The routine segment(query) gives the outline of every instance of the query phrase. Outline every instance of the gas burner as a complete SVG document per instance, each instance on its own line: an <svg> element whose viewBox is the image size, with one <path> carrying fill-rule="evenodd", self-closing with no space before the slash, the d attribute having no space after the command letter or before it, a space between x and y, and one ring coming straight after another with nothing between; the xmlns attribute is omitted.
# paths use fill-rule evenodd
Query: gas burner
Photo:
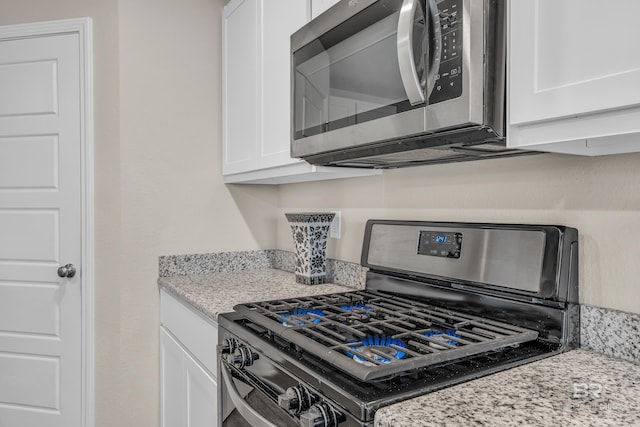
<svg viewBox="0 0 640 427"><path fill-rule="evenodd" d="M363 310L368 311L372 310L372 308L362 303L356 303L358 304L353 304L341 306L340 308L345 311L349 311L353 312L359 310Z"/></svg>
<svg viewBox="0 0 640 427"><path fill-rule="evenodd" d="M457 346L458 342L452 339L447 339L450 337L461 338L461 336L457 334L455 330L449 330L445 331L437 330L432 330L422 334L426 337L432 337L440 342L445 343L451 346ZM438 344L437 342L429 341L429 345L434 348L440 350L446 350L448 347Z"/></svg>
<svg viewBox="0 0 640 427"><path fill-rule="evenodd" d="M280 314L280 317L285 318L291 318L291 322L280 320L283 325L288 327L299 326L303 326L308 323L318 323L322 320L317 317L324 317L325 313L321 310L308 308L295 308L292 312L288 313L284 313Z"/></svg>
<svg viewBox="0 0 640 427"><path fill-rule="evenodd" d="M373 313L373 308L368 306L363 303L350 303L352 304L340 306L340 309L348 313L349 318L348 323L351 323L356 320L366 322L370 320L370 316L369 312Z"/></svg>
<svg viewBox="0 0 640 427"><path fill-rule="evenodd" d="M392 360L403 359L406 353L391 346L405 348L408 346L403 341L393 338L385 336L368 336L361 339L361 345L352 347L353 352L347 350L346 354L352 357L354 361L369 366L375 366L375 364L360 356L357 353L364 355L370 359L383 363L391 363Z"/></svg>

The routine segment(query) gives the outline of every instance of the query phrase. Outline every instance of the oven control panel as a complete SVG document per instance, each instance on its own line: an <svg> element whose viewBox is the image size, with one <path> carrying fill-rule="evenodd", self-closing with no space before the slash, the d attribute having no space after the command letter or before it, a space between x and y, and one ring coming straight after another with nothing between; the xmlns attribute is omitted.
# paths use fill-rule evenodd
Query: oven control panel
<svg viewBox="0 0 640 427"><path fill-rule="evenodd" d="M462 233L456 232L430 231L420 231L418 243L418 248L417 253L422 255L451 258L460 259L463 237Z"/></svg>

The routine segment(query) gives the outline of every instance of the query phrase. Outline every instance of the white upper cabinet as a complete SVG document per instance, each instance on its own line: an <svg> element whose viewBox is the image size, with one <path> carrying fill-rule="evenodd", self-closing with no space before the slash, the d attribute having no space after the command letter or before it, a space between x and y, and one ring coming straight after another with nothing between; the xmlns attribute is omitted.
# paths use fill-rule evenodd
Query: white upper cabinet
<svg viewBox="0 0 640 427"><path fill-rule="evenodd" d="M508 69L509 79L507 144L511 147L520 147L543 151L590 155L609 154L640 151L640 25L636 24L640 12L640 2L636 0L615 0L604 2L597 0L516 0L509 2L509 26Z"/></svg>
<svg viewBox="0 0 640 427"><path fill-rule="evenodd" d="M312 19L316 17L335 4L340 0L311 0L311 17Z"/></svg>
<svg viewBox="0 0 640 427"><path fill-rule="evenodd" d="M251 170L257 168L257 159L259 127L260 97L258 92L259 28L259 2L251 0L232 1L223 11L223 55L222 59L223 103L222 113L223 117L223 175Z"/></svg>
<svg viewBox="0 0 640 427"><path fill-rule="evenodd" d="M223 171L225 175L299 162L289 156L290 133L289 128L290 119L289 42L290 35L307 22L307 5L305 1L295 0L237 0L229 3L223 13L223 128L224 156Z"/></svg>
<svg viewBox="0 0 640 427"><path fill-rule="evenodd" d="M301 160L290 157L291 88L290 77L290 35L309 21L311 2L304 0L231 0L224 9L222 18L223 38L222 78L223 88L223 174L227 183L259 183L274 184L377 174L381 171L339 168L315 167Z"/></svg>

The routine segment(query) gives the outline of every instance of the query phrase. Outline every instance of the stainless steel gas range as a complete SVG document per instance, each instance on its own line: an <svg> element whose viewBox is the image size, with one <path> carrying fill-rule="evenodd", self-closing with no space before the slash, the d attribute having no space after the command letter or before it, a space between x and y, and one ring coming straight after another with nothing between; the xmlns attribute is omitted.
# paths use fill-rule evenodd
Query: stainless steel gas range
<svg viewBox="0 0 640 427"><path fill-rule="evenodd" d="M317 296L242 304L234 307L235 312L219 316L219 392L221 426L288 426L321 427L372 426L376 409L410 398L559 353L579 345L578 267L578 234L576 229L562 226L427 222L370 220L366 226L361 262L368 270L365 290Z"/></svg>

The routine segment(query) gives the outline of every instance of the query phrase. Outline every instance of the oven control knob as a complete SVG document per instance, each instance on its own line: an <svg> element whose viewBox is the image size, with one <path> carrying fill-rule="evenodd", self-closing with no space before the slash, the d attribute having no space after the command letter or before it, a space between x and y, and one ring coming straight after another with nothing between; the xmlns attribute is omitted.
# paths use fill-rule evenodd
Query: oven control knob
<svg viewBox="0 0 640 427"><path fill-rule="evenodd" d="M226 360L235 366L240 369L250 366L254 363L254 361L259 359L259 355L253 351L243 344L239 344L233 353L226 355Z"/></svg>
<svg viewBox="0 0 640 427"><path fill-rule="evenodd" d="M229 354L234 352L239 345L239 343L237 339L233 338L228 338L223 341L221 348L221 353L224 354Z"/></svg>
<svg viewBox="0 0 640 427"><path fill-rule="evenodd" d="M285 393L278 396L278 405L284 409L295 415L297 415L311 407L318 399L316 395L311 393L305 387L301 386L289 387L285 392Z"/></svg>
<svg viewBox="0 0 640 427"><path fill-rule="evenodd" d="M336 427L347 418L341 413L332 408L329 404L323 402L312 405L308 411L300 415L300 425L303 427Z"/></svg>

